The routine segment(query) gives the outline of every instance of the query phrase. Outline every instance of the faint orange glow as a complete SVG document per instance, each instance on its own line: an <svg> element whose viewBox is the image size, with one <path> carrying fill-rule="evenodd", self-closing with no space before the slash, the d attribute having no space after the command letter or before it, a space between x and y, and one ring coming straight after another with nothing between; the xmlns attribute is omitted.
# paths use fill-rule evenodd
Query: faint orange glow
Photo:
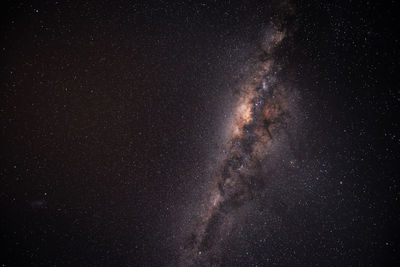
<svg viewBox="0 0 400 267"><path fill-rule="evenodd" d="M244 125L245 125L251 122L252 118L252 104L247 100L238 106L236 116L235 122L233 126L233 131L232 131L234 136L240 136L242 133Z"/></svg>
<svg viewBox="0 0 400 267"><path fill-rule="evenodd" d="M280 107L274 103L269 103L271 104L267 104L265 109L264 111L264 115L266 119L271 120L272 120L278 116L280 112Z"/></svg>
<svg viewBox="0 0 400 267"><path fill-rule="evenodd" d="M246 124L250 122L251 120L251 105L249 103L245 103L241 105L240 105L238 109L238 113L240 117L240 121L244 124Z"/></svg>

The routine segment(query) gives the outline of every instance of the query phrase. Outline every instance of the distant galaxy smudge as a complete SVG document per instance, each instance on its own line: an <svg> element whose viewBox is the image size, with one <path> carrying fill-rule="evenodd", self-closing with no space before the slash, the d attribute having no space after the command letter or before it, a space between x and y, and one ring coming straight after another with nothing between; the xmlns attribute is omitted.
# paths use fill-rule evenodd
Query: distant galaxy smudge
<svg viewBox="0 0 400 267"><path fill-rule="evenodd" d="M222 242L226 241L229 235L238 209L255 198L260 190L265 187L265 175L263 171L262 162L272 151L273 146L282 141L281 134L287 130L289 124L294 122L296 115L296 91L292 88L287 88L286 84L280 79L279 74L282 66L276 61L275 52L287 35L286 31L277 27L272 27L259 54L260 58L249 78L241 90L232 120L228 127L227 144L220 164L213 176L216 185L210 190L208 202L197 224L186 239L182 247L184 252L180 261L181 266L196 265L212 265L217 264Z"/></svg>

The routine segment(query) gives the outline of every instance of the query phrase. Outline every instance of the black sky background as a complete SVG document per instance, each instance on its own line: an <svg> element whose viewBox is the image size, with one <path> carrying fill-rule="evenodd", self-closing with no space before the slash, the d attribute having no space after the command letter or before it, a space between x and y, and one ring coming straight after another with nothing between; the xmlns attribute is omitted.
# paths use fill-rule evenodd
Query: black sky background
<svg viewBox="0 0 400 267"><path fill-rule="evenodd" d="M59 265L141 266L166 265L174 255L174 234L169 226L185 204L198 181L193 181L193 173L199 180L209 166L213 152L218 151L220 130L230 89L240 80L239 70L258 43L262 31L276 13L271 4L262 1L234 2L165 1L136 3L124 1L62 2L16 2L2 3L1 30L1 159L0 222L2 249L0 262L6 265ZM305 221L294 230L301 232L303 254L296 256L296 265L377 265L398 263L399 177L397 170L399 138L398 127L399 83L398 72L399 42L393 31L396 26L395 4L345 1L336 4L329 1L298 1L294 17L298 28L284 57L291 64L287 70L301 92L308 119L306 123L308 138L301 153L307 160L304 173L324 172L318 189L325 201L299 204L298 212ZM262 252L253 249L263 265ZM295 257L285 252L284 257Z"/></svg>

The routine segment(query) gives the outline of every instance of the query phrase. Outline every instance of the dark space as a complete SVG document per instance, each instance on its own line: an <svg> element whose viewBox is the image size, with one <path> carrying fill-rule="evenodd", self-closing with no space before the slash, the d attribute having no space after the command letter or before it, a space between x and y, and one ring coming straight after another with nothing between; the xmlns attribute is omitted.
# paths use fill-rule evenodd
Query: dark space
<svg viewBox="0 0 400 267"><path fill-rule="evenodd" d="M194 192L205 192L219 154L224 148L221 126L226 124L235 98L235 90L251 64L265 32L272 25L287 29L286 38L274 56L281 65L280 79L294 87L299 93L302 121L295 131L299 138L272 157L274 161L263 163L263 173L258 173L251 199L239 204L245 209L235 207L212 218L214 228L223 228L225 217L234 220L234 233L218 259L211 258L208 263L218 266L393 266L399 265L400 179L396 166L399 161L399 39L395 32L397 22L397 2L379 3L364 1L245 1L6 1L1 3L1 105L0 234L2 246L0 263L5 266L176 266L184 236L191 236L193 244L197 236L186 230L185 216L195 216L203 200ZM268 136L275 142L277 133L268 125ZM213 236L203 242L215 242ZM224 237L224 228L217 235ZM213 184L223 187L211 178ZM289 161L293 169L284 164Z"/></svg>

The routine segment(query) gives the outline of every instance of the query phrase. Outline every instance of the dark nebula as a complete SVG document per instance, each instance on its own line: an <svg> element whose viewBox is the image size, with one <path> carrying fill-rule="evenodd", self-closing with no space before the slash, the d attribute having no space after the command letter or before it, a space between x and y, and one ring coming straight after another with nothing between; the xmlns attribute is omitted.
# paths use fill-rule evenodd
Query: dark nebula
<svg viewBox="0 0 400 267"><path fill-rule="evenodd" d="M263 192L266 184L267 172L263 163L270 153L279 153L279 151L272 152L275 147L278 151L280 142L290 142L298 128L302 117L300 109L296 108L299 103L298 93L294 87L287 88L289 84L282 81L279 72L283 67L276 58L275 51L286 36L286 29L279 29L272 24L267 32L267 37L262 39L265 43L260 46L264 48L259 54L263 56L253 69L239 91L237 103L233 113L233 117L228 128L226 147L222 156L220 165L212 176L215 181L215 188L211 189L211 196L208 205L200 218L200 223L194 226L194 232L190 234L183 247L189 251L181 265L204 265L215 264L216 252L221 250L220 245L230 234L232 224L236 223L238 209L248 202L259 198L258 195ZM212 262L207 258L213 258Z"/></svg>

